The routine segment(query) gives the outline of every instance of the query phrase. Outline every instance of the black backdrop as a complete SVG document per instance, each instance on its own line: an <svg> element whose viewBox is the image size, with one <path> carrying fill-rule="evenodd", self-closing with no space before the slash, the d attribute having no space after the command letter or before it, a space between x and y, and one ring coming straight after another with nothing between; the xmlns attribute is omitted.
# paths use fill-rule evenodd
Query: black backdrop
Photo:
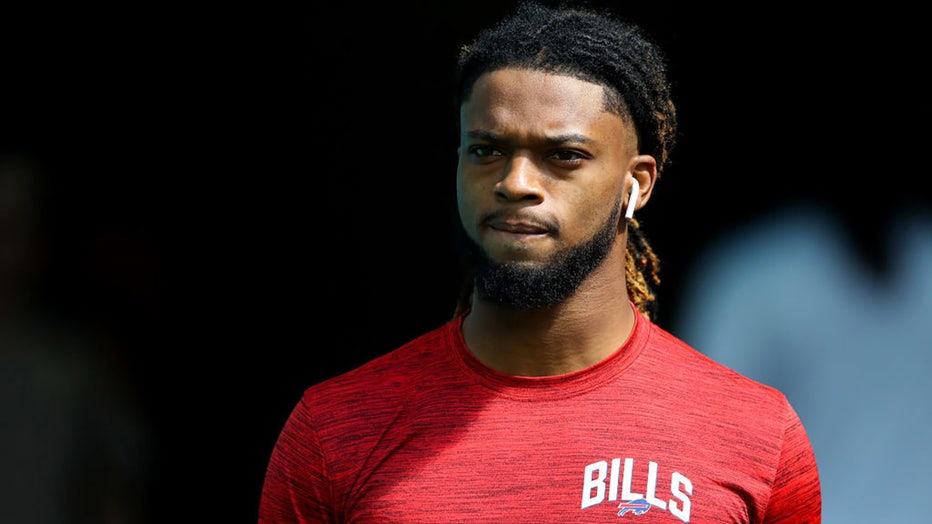
<svg viewBox="0 0 932 524"><path fill-rule="evenodd" d="M448 85L457 45L510 7L507 2L465 2L319 6L113 7L3 8L2 149L36 158L48 177L47 238L53 256L43 272L44 293L51 307L77 320L112 331L152 432L154 459L149 498L154 522L173 521L181 513L211 516L211 521L252 521L268 453L289 410L307 385L363 362L448 319L458 282L449 231L453 215L454 136ZM793 198L817 198L845 215L870 255L876 216L921 192L928 137L927 30L918 11L891 2L813 12L811 2L756 3L751 7L699 4L608 2L645 27L667 49L683 133L673 161L640 219L663 263L660 324L675 316L678 286L703 245L730 228Z"/></svg>

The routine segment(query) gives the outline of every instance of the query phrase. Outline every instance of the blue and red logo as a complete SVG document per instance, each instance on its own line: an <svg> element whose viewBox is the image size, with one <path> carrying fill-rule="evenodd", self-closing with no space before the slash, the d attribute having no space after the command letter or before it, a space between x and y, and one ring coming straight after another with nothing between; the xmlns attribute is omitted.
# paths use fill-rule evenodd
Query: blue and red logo
<svg viewBox="0 0 932 524"><path fill-rule="evenodd" d="M630 512L636 515L640 515L646 513L652 506L645 498L628 501L622 501L618 506L619 510L617 514L619 516L623 516L627 513Z"/></svg>

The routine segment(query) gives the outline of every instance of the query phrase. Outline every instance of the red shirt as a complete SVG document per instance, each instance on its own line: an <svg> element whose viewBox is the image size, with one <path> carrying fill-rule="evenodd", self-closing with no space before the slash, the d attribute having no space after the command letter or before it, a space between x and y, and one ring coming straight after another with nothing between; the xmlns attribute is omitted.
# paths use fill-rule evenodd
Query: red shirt
<svg viewBox="0 0 932 524"><path fill-rule="evenodd" d="M612 356L586 369L560 376L520 377L502 374L480 363L464 345L460 317L356 369L308 388L284 425L269 462L259 508L259 523L429 523L614 522L633 519L638 524L678 522L717 523L821 523L821 488L813 450L797 414L782 393L716 363L639 314L632 335Z"/></svg>

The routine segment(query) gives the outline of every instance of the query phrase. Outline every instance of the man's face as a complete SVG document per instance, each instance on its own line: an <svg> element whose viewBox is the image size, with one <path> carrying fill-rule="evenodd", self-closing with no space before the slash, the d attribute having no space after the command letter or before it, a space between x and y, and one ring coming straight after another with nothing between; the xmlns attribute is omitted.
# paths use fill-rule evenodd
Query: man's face
<svg viewBox="0 0 932 524"><path fill-rule="evenodd" d="M621 117L605 109L602 86L570 77L523 69L505 69L488 73L477 80L470 97L461 107L461 131L457 181L458 206L464 233L477 250L476 287L480 297L518 308L549 306L565 300L612 249L625 250L618 234L626 167L633 154L629 131Z"/></svg>

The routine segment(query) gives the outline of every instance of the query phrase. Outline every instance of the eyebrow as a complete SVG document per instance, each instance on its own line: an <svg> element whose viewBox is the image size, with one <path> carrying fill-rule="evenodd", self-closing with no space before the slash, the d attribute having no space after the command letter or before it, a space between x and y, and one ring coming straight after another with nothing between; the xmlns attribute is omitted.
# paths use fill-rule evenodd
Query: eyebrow
<svg viewBox="0 0 932 524"><path fill-rule="evenodd" d="M556 135L545 137L544 141L554 145L568 143L591 144L595 142L592 138L582 134L568 133L570 134ZM506 140L499 134L485 130L472 130L466 133L469 138L484 140L492 142L502 142Z"/></svg>

